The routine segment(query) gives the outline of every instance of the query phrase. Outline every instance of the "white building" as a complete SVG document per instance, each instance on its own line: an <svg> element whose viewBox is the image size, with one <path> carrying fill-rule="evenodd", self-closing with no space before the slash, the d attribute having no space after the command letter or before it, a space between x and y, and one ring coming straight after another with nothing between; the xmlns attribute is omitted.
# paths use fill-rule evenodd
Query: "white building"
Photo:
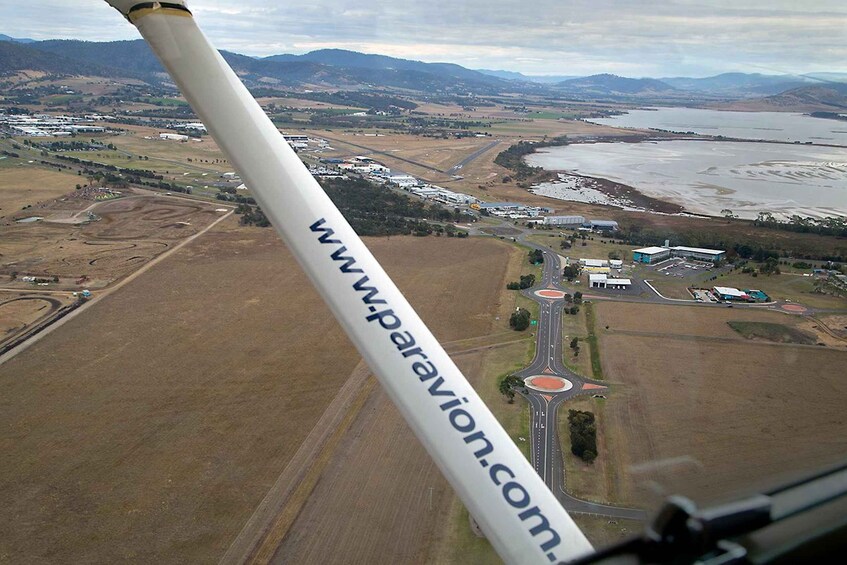
<svg viewBox="0 0 847 565"><path fill-rule="evenodd" d="M590 288L598 288L624 290L628 289L632 283L630 279L609 278L606 274L589 274L589 284Z"/></svg>
<svg viewBox="0 0 847 565"><path fill-rule="evenodd" d="M164 132L159 133L159 138L164 140L181 141L188 141L189 137L190 136L179 134L170 133Z"/></svg>

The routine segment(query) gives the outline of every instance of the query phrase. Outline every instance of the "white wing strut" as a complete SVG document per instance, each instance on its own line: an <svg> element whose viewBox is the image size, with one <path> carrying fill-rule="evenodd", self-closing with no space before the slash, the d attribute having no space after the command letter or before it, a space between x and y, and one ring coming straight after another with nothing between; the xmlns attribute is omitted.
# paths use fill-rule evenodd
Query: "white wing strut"
<svg viewBox="0 0 847 565"><path fill-rule="evenodd" d="M550 563L590 553L591 545L551 493L450 358L218 52L199 29L184 2L139 2L132 0L106 0L137 27L259 203L407 421L476 520L500 556L508 563Z"/></svg>

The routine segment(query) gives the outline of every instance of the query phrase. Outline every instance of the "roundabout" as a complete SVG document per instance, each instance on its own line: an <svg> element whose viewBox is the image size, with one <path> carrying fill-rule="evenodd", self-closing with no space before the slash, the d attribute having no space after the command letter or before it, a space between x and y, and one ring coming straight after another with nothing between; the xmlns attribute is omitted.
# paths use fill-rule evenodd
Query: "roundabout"
<svg viewBox="0 0 847 565"><path fill-rule="evenodd" d="M525 378L524 382L527 387L535 391L552 393L565 392L573 388L573 383L565 378L555 376L543 375L536 375Z"/></svg>
<svg viewBox="0 0 847 565"><path fill-rule="evenodd" d="M565 297L565 293L559 290L549 289L543 289L534 292L535 295L542 298L553 299L561 299Z"/></svg>

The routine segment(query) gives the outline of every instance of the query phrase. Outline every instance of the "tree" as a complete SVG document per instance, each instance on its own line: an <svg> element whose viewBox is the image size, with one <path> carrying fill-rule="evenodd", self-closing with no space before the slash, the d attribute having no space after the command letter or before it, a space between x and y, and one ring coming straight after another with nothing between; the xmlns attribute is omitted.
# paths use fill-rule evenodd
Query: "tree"
<svg viewBox="0 0 847 565"><path fill-rule="evenodd" d="M615 250L608 252L608 258L611 260L619 260L621 259L621 255L619 251Z"/></svg>
<svg viewBox="0 0 847 565"><path fill-rule="evenodd" d="M578 349L579 345L579 341L577 337L575 337L571 340L570 344L570 348L576 350L574 349Z"/></svg>
<svg viewBox="0 0 847 565"><path fill-rule="evenodd" d="M514 402L514 395L515 397L514 388L517 387L524 387L524 392L526 392L524 383L522 379L514 375L507 375L500 380L499 387L499 392L505 396L510 404Z"/></svg>
<svg viewBox="0 0 847 565"><path fill-rule="evenodd" d="M531 315L529 311L523 308L519 308L510 316L510 326L516 331L522 331L528 328L530 323Z"/></svg>
<svg viewBox="0 0 847 565"><path fill-rule="evenodd" d="M576 291L573 297L575 305L576 304L581 304L582 302L583 295L580 291Z"/></svg>
<svg viewBox="0 0 847 565"><path fill-rule="evenodd" d="M514 402L514 398L515 394L513 390L509 381L509 377L507 376L500 381L499 388L499 392L505 396L510 404Z"/></svg>
<svg viewBox="0 0 847 565"><path fill-rule="evenodd" d="M528 253L529 257L529 262L533 264L540 264L544 262L543 252L539 249L533 249Z"/></svg>
<svg viewBox="0 0 847 565"><path fill-rule="evenodd" d="M581 272L581 266L577 263L564 267L563 271L563 275L568 281L572 281L576 278L578 278Z"/></svg>

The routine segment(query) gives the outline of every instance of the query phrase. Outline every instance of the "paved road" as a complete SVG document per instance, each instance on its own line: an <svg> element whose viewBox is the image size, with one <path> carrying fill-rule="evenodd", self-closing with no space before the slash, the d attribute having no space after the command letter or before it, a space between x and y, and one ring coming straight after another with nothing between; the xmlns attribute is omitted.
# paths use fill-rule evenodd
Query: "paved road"
<svg viewBox="0 0 847 565"><path fill-rule="evenodd" d="M539 289L564 290L561 286L561 265L559 256L548 249L520 238L521 243L529 247L543 250L545 259L540 283L522 293L540 304L536 338L536 354L529 366L516 373L520 377L539 375L557 376L569 380L573 386L569 390L561 392L542 392L531 390L524 395L531 407L530 435L532 464L544 481L568 511L596 514L617 518L646 520L646 513L641 509L623 508L586 501L568 494L564 489L565 479L563 456L558 436L557 421L557 412L563 402L580 394L585 394L598 389L584 389L586 384L608 386L602 382L581 378L566 368L563 361L562 314L564 299L543 298L535 294Z"/></svg>

